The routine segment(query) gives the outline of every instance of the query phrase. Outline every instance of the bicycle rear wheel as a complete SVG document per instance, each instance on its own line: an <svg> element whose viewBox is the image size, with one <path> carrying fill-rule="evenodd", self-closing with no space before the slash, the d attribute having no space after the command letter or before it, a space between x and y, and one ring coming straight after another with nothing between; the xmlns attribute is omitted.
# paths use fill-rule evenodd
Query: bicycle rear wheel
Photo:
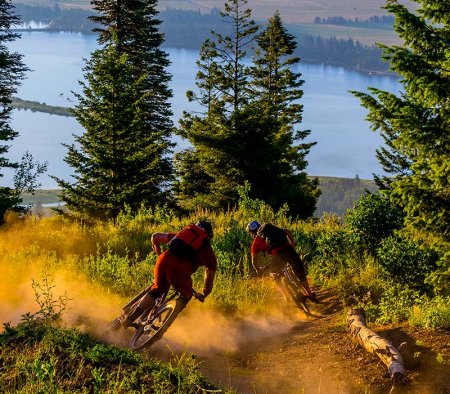
<svg viewBox="0 0 450 394"><path fill-rule="evenodd" d="M306 292L302 285L297 281L295 283L291 283L289 279L285 277L281 277L281 281L284 287L292 300L296 306L305 312L305 314L310 315L311 313L307 300L308 300ZM293 279L294 281L297 279Z"/></svg>
<svg viewBox="0 0 450 394"><path fill-rule="evenodd" d="M134 350L141 350L147 348L160 339L174 321L178 315L186 305L186 303L179 299L175 299L165 303L158 308L159 309L141 323L139 325L136 331L130 341L130 347Z"/></svg>

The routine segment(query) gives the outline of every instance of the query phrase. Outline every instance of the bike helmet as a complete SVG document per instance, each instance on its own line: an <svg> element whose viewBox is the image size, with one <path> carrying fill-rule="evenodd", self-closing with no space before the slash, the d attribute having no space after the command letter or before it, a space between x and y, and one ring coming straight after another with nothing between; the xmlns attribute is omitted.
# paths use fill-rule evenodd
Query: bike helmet
<svg viewBox="0 0 450 394"><path fill-rule="evenodd" d="M198 221L195 225L203 229L208 235L211 239L213 236L213 231L211 223L208 221Z"/></svg>
<svg viewBox="0 0 450 394"><path fill-rule="evenodd" d="M257 231L260 226L260 223L257 221L252 221L247 225L246 229L248 232L252 232L253 233Z"/></svg>

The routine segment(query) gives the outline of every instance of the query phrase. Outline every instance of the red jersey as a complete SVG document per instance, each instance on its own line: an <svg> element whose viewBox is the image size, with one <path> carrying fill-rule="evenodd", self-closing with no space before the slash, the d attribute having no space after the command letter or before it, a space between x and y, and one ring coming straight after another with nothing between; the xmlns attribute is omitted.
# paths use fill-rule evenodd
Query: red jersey
<svg viewBox="0 0 450 394"><path fill-rule="evenodd" d="M201 265L213 271L215 271L217 267L217 259L211 246L208 241L206 244L202 246L197 250L195 252L195 260L191 262L192 264L192 272L195 272ZM168 242L175 237L176 233L167 233Z"/></svg>
<svg viewBox="0 0 450 394"><path fill-rule="evenodd" d="M263 252L267 254L274 255L275 255L280 251L291 245L288 241L286 244L276 248L272 249L270 249L265 239L259 236L256 236L253 240L253 242L251 246L251 255L253 256L260 252Z"/></svg>
<svg viewBox="0 0 450 394"><path fill-rule="evenodd" d="M267 243L262 237L256 236L253 240L253 242L251 246L251 255L253 256L260 252L269 253L269 247Z"/></svg>

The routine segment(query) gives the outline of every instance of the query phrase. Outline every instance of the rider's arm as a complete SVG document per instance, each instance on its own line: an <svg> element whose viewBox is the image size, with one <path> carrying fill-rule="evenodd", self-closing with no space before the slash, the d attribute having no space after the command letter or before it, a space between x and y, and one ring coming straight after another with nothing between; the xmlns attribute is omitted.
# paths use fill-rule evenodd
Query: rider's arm
<svg viewBox="0 0 450 394"><path fill-rule="evenodd" d="M252 264L257 273L259 274L263 272L263 268L264 258L265 254L262 251L255 254L252 254L251 258L252 260Z"/></svg>
<svg viewBox="0 0 450 394"><path fill-rule="evenodd" d="M204 282L204 286L202 292L205 297L209 295L211 292L213 288L215 273L217 271L209 268L206 268L205 271Z"/></svg>
<svg viewBox="0 0 450 394"><path fill-rule="evenodd" d="M153 233L151 236L152 249L157 255L161 254L161 243L167 244L174 236L174 234L172 233Z"/></svg>
<svg viewBox="0 0 450 394"><path fill-rule="evenodd" d="M297 243L296 242L292 232L291 231L287 229L283 229L285 232L289 240L290 244L294 247L295 247Z"/></svg>
<svg viewBox="0 0 450 394"><path fill-rule="evenodd" d="M199 249L197 252L197 256L204 266L205 268L204 281L204 285L202 291L204 297L208 296L211 292L213 288L214 280L215 275L217 266L217 259L213 250L211 246L209 245Z"/></svg>

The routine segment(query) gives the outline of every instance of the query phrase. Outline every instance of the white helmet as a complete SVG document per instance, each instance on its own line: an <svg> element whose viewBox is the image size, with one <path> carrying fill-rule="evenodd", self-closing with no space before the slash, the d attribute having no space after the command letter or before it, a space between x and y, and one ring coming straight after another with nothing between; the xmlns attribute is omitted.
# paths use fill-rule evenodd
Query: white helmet
<svg viewBox="0 0 450 394"><path fill-rule="evenodd" d="M260 223L257 221L252 221L247 225L246 230L250 232L256 232L260 226Z"/></svg>

